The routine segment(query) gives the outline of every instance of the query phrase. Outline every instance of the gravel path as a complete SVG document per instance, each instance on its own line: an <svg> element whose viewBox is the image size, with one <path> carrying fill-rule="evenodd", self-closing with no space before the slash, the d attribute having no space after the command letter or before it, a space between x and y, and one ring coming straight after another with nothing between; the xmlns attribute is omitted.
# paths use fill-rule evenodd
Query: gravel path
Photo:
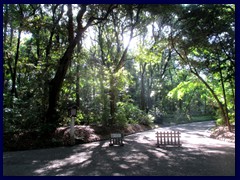
<svg viewBox="0 0 240 180"><path fill-rule="evenodd" d="M124 139L125 146L121 147L119 146L109 147L109 141L103 141L77 145L73 147L64 147L48 149L35 150L11 152L3 152L3 176L10 176L73 176L122 176L186 176L235 176L235 144L208 138L209 134L208 129L214 126L214 122L200 122L198 123L184 124L175 126L160 128L127 136ZM181 134L182 147L177 147L157 148L155 133L162 130L179 130Z"/></svg>

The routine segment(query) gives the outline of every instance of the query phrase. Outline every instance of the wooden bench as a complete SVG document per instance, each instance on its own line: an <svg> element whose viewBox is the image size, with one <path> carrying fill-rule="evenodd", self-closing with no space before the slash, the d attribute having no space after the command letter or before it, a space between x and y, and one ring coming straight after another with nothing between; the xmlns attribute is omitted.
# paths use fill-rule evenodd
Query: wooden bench
<svg viewBox="0 0 240 180"><path fill-rule="evenodd" d="M118 145L123 146L124 145L123 142L123 137L124 137L122 133L111 133L110 136L110 141L109 146Z"/></svg>
<svg viewBox="0 0 240 180"><path fill-rule="evenodd" d="M169 132L158 132L156 133L157 141L157 147L164 146L168 146L168 145L172 146L176 146L180 147L181 146L180 139L180 132L178 131L171 131Z"/></svg>

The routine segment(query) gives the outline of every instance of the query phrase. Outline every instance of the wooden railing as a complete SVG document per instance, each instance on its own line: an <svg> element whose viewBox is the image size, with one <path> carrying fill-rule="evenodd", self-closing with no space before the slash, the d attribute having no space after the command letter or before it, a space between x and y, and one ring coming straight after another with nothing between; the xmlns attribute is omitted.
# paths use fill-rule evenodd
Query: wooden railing
<svg viewBox="0 0 240 180"><path fill-rule="evenodd" d="M163 146L171 145L172 146L176 146L180 147L181 146L180 139L180 132L178 131L171 131L169 132L158 132L156 133L157 141L157 145L158 147Z"/></svg>

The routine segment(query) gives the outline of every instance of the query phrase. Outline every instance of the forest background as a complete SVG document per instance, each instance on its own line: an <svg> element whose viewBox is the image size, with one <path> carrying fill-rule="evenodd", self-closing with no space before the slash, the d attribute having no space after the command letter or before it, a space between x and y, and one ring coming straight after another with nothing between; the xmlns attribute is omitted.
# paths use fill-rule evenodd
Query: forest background
<svg viewBox="0 0 240 180"><path fill-rule="evenodd" d="M3 125L5 134L17 134L33 132L38 132L40 137L46 137L59 127L68 125L70 120L67 113L70 106L76 105L78 109L76 124L95 125L105 127L123 127L129 124L138 124L151 125L155 123L164 124L189 122L215 119L217 125L226 125L231 132L231 124L235 124L235 5L231 4L153 4L59 4L3 4Z"/></svg>

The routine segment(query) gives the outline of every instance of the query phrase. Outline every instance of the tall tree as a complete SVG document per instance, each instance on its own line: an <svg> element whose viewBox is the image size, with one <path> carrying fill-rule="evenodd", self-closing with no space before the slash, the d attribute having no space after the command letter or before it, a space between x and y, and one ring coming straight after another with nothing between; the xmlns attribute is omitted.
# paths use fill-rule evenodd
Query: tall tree
<svg viewBox="0 0 240 180"><path fill-rule="evenodd" d="M141 5L122 5L117 9L111 13L111 19L108 23L99 25L98 28L98 39L100 51L99 55L101 59L103 65L108 69L109 73L109 97L110 105L109 103L110 110L110 114L109 125L113 125L115 122L116 105L118 97L118 75L119 71L123 68L125 63L127 59L127 55L129 48L131 42L134 36L134 31L139 24L140 20L140 15L142 7ZM127 42L124 48L124 40ZM128 37L125 36L128 31Z"/></svg>
<svg viewBox="0 0 240 180"><path fill-rule="evenodd" d="M77 21L76 36L72 39L69 37L70 42L63 56L59 61L58 67L55 75L53 79L50 81L49 86L49 104L47 112L46 117L47 122L55 127L57 124L58 117L56 117L57 114L56 109L57 103L64 78L66 74L68 68L71 61L72 56L75 47L82 38L84 33L91 25L100 23L105 20L106 20L109 14L115 7L115 5L110 5L105 13L102 17L96 17L92 15L89 17L85 26L83 24L84 19L83 18L85 14L86 16L87 10L87 5L85 4L83 5L79 5L80 9L78 13L76 21ZM69 5L68 17L69 15L69 23L68 30L69 34L71 37L73 33L72 30L72 22L71 9Z"/></svg>
<svg viewBox="0 0 240 180"><path fill-rule="evenodd" d="M177 27L181 29L181 31L177 30L174 36L172 31L172 45L177 53L181 59L182 63L187 66L192 73L201 80L203 84L207 87L216 101L220 109L221 113L226 125L228 125L230 132L231 128L228 116L228 111L226 98L225 89L224 85L226 82L223 77L222 70L223 68L221 64L225 58L225 62L229 60L229 63L224 63L225 68L230 69L234 69L233 64L234 66L234 8L230 5L191 5L184 8L184 10ZM203 78L202 73L209 77L214 75L217 71L219 73L222 90L221 94L224 98L224 101L221 101L220 95L217 94L212 85ZM228 45L224 47L222 46L224 41L228 41ZM231 76L231 79L234 79L234 76ZM221 47L219 50L219 45Z"/></svg>

